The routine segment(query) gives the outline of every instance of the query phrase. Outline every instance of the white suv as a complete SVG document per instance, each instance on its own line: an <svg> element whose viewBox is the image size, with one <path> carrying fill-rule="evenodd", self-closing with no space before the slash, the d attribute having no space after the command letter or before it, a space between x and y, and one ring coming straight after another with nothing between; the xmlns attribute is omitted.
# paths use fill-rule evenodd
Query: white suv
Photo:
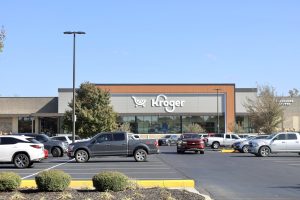
<svg viewBox="0 0 300 200"><path fill-rule="evenodd" d="M26 168L32 166L35 161L39 161L43 159L44 159L44 144L40 143L31 137L24 136L6 135L1 135L0 138L0 162L8 163L12 163L18 168Z"/></svg>

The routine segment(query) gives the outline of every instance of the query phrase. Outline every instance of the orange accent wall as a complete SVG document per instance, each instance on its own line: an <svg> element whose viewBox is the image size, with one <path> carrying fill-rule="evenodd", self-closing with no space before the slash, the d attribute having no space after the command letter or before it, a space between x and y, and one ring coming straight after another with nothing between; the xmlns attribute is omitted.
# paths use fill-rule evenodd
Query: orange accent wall
<svg viewBox="0 0 300 200"><path fill-rule="evenodd" d="M228 128L230 125L235 123L235 84L213 84L209 85L203 84L204 85L190 84L183 85L181 84L155 84L151 85L143 84L140 85L136 84L119 84L121 85L115 84L107 84L100 85L102 84L96 84L96 87L106 90L111 91L109 92L114 94L118 93L120 94L149 93L170 93L174 94L191 93L217 93L216 89L220 89L219 93L226 93L226 127L228 132Z"/></svg>

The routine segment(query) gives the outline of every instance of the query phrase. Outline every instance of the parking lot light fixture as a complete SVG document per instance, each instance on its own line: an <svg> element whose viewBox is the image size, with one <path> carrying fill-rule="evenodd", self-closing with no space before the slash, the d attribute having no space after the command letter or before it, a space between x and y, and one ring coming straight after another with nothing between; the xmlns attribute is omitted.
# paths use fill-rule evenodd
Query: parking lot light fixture
<svg viewBox="0 0 300 200"><path fill-rule="evenodd" d="M72 123L73 126L72 131L73 129L72 134L72 141L74 144L75 140L75 124L76 120L75 109L75 48L76 34L86 34L85 32L79 31L67 31L63 33L66 34L72 34L73 36L73 106Z"/></svg>

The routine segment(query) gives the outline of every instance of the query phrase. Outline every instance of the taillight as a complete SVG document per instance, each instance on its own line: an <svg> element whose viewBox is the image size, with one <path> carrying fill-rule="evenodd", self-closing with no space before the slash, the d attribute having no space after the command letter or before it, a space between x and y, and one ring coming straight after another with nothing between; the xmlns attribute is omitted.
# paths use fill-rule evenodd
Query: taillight
<svg viewBox="0 0 300 200"><path fill-rule="evenodd" d="M38 145L29 145L34 148L39 149L42 147Z"/></svg>

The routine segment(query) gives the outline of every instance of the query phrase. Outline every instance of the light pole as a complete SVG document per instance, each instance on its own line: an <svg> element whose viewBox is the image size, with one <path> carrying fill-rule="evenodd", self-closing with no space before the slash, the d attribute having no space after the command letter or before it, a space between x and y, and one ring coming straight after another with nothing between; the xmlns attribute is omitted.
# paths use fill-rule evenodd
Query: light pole
<svg viewBox="0 0 300 200"><path fill-rule="evenodd" d="M218 97L219 91L222 89L217 88L215 89L213 89L217 91L217 132L219 135L220 130L219 132L219 102Z"/></svg>
<svg viewBox="0 0 300 200"><path fill-rule="evenodd" d="M66 31L68 32L64 32L64 34L73 34L73 107L72 122L73 126L72 137L72 141L74 144L75 140L75 124L76 120L75 109L75 42L76 34L85 34L85 32L79 31L76 32L72 31L74 32L70 31Z"/></svg>

